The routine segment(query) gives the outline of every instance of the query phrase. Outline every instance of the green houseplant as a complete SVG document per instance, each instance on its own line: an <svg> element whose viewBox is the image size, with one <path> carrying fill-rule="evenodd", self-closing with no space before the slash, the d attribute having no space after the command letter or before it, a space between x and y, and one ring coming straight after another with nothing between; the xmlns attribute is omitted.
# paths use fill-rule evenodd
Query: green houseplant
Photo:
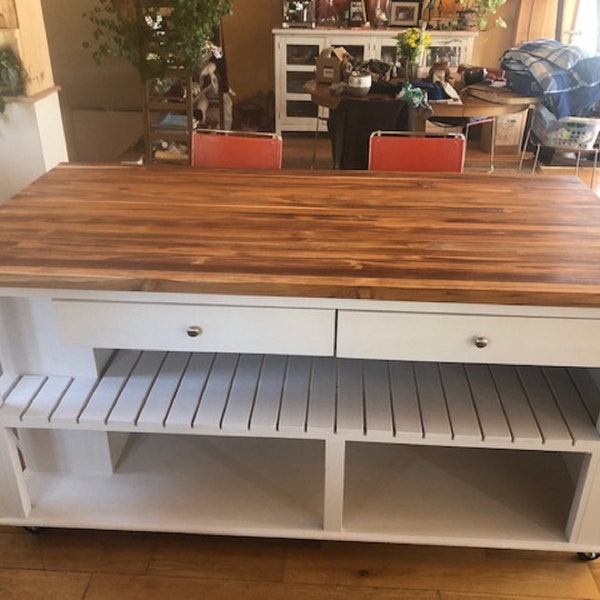
<svg viewBox="0 0 600 600"><path fill-rule="evenodd" d="M506 0L455 0L457 7L457 13L459 17L459 27L465 29L475 29L484 30L489 27L491 17L497 12L498 8L506 3ZM506 22L500 16L494 20L494 24L499 27L507 27Z"/></svg>
<svg viewBox="0 0 600 600"><path fill-rule="evenodd" d="M101 62L105 57L117 56L125 59L138 69L142 77L159 77L171 66L193 69L202 63L207 53L207 48L222 17L231 11L234 0L99 0L92 10L82 13L93 24L92 41L84 42L84 46L90 49L96 62Z"/></svg>
<svg viewBox="0 0 600 600"><path fill-rule="evenodd" d="M24 84L26 79L26 74L20 60L10 47L0 48L0 114L5 112L6 106L5 96L10 95L17 95L22 93Z"/></svg>

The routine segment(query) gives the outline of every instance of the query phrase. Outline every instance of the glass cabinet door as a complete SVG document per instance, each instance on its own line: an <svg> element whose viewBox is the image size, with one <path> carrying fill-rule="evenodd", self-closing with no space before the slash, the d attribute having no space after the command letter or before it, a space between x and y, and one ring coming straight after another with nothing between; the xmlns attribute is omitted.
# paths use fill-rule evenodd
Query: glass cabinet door
<svg viewBox="0 0 600 600"><path fill-rule="evenodd" d="M352 58L354 63L362 63L366 58L366 52L364 44L339 44L338 42L337 46L342 45L348 53Z"/></svg>
<svg viewBox="0 0 600 600"><path fill-rule="evenodd" d="M381 45L380 57L379 57L382 62L389 64L396 64L397 56L397 46L395 42L391 41L392 42L383 42Z"/></svg>
<svg viewBox="0 0 600 600"><path fill-rule="evenodd" d="M463 45L459 39L455 44L450 41L442 45L433 45L429 47L425 53L425 66L430 67L437 62L448 61L450 69L456 69L465 60L463 56Z"/></svg>
<svg viewBox="0 0 600 600"><path fill-rule="evenodd" d="M314 123L314 119L317 114L317 105L312 102L310 96L305 89L304 85L315 77L316 60L325 44L325 37L312 38L307 36L303 37L297 36L290 40L282 39L279 48L280 55L279 86L282 93L278 100L278 109L281 125L311 129L310 123Z"/></svg>
<svg viewBox="0 0 600 600"><path fill-rule="evenodd" d="M314 68L316 60L320 52L320 48L319 44L303 43L288 43L286 46L286 64L290 67L299 66L310 67Z"/></svg>
<svg viewBox="0 0 600 600"><path fill-rule="evenodd" d="M314 78L314 71L317 58L321 51L319 43L293 43L286 45L285 51L286 55L285 82L286 82L286 94L305 94L304 86L308 81Z"/></svg>

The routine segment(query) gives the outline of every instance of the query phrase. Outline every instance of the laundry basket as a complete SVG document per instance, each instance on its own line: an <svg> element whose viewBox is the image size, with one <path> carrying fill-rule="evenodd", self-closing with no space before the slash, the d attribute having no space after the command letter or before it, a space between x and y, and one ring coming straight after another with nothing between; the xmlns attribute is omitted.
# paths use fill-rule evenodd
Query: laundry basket
<svg viewBox="0 0 600 600"><path fill-rule="evenodd" d="M522 150L518 168L519 173L521 171L526 153L531 142L535 145L535 151L531 173L536 171L542 146L547 147L566 154L575 154L576 161L575 166L575 174L578 174L582 154L590 156L593 160L591 176L591 187L594 188L595 180L595 173L598 161L599 148L596 143L600 132L600 119L576 117L571 116L558 119L544 106L539 103L533 112L531 124Z"/></svg>
<svg viewBox="0 0 600 600"><path fill-rule="evenodd" d="M537 105L532 117L532 132L542 145L558 149L581 150L590 150L594 148L600 129L600 119L576 117L565 117L558 120L544 105Z"/></svg>

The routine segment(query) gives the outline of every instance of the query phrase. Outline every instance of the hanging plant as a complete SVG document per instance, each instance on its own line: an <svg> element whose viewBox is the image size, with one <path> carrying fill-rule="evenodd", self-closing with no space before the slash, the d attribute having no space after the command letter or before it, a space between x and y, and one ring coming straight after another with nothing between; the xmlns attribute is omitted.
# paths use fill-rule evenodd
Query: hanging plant
<svg viewBox="0 0 600 600"><path fill-rule="evenodd" d="M160 3L139 1L134 4L125 0L98 0L98 4L91 10L83 13L83 17L88 19L94 26L92 34L93 40L82 44L92 51L93 57L98 64L108 57L114 56L123 58L133 65L144 78L162 76L167 68L174 66L194 70L205 60L210 43L221 18L232 11L233 0L166 0Z"/></svg>
<svg viewBox="0 0 600 600"><path fill-rule="evenodd" d="M13 96L22 93L26 77L26 73L19 59L12 49L8 48L0 48L0 114L4 113L6 108L5 96L9 95Z"/></svg>

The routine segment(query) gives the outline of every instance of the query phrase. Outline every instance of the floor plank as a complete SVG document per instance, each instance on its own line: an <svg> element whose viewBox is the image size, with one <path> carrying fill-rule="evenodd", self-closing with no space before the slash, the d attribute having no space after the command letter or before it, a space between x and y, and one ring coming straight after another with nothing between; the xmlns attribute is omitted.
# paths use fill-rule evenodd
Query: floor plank
<svg viewBox="0 0 600 600"><path fill-rule="evenodd" d="M332 157L330 141L326 134L321 134L315 146L314 141L314 136L310 134L288 133L284 135L283 158L282 168L295 169L332 169ZM468 147L465 164L465 172L487 172L489 168L489 154L479 149L477 140L471 140ZM496 154L494 160L494 174L517 174L520 154ZM574 168L555 165L545 165L540 163L536 171L542 175L557 176L574 175ZM589 187L591 179L591 166L583 164L577 176ZM527 152L525 158L522 169L522 173L530 173L533 162L532 153ZM597 172L594 190L600 196L600 176ZM315 160L313 165L313 151L315 151Z"/></svg>
<svg viewBox="0 0 600 600"><path fill-rule="evenodd" d="M33 570L21 570L11 569L7 570L0 568L0 599L5 600L83 600L87 588L90 580L90 575L83 573L63 573Z"/></svg>
<svg viewBox="0 0 600 600"><path fill-rule="evenodd" d="M70 571L145 574L149 566L155 541L154 536L142 533L99 531L92 532L72 530L45 530L35 536L39 538L45 569L49 571Z"/></svg>
<svg viewBox="0 0 600 600"><path fill-rule="evenodd" d="M265 583L207 579L185 579L171 578L97 575L93 579L84 600L163 600L167 599L204 600L231 600L235 599L254 600L439 600L439 595L433 591L374 589L338 587L327 585L311 585L276 583Z"/></svg>
<svg viewBox="0 0 600 600"><path fill-rule="evenodd" d="M282 581L286 550L286 543L278 540L210 537L186 535L163 535L158 536L154 553L148 571L149 575L164 575L182 577L196 577L239 580Z"/></svg>
<svg viewBox="0 0 600 600"><path fill-rule="evenodd" d="M533 596L511 595L507 596L505 595L499 596L492 593L488 594L461 594L463 593L456 594L451 592L449 593L444 592L440 594L440 600L547 600L546 596ZM563 600L575 600L570 598L566 598Z"/></svg>
<svg viewBox="0 0 600 600"><path fill-rule="evenodd" d="M445 554L435 551L429 557L406 546L398 546L394 552L379 546L365 546L345 544L330 544L317 548L300 548L290 550L286 563L285 582L338 585L381 587L404 589L432 589L447 593L458 593L511 595L560 599L600 599L598 588L587 564L569 556L562 560L493 559L484 555L478 556L469 550L455 549L454 554Z"/></svg>
<svg viewBox="0 0 600 600"><path fill-rule="evenodd" d="M10 528L0 528L0 568L9 569L44 569L41 547L38 536L24 529Z"/></svg>

